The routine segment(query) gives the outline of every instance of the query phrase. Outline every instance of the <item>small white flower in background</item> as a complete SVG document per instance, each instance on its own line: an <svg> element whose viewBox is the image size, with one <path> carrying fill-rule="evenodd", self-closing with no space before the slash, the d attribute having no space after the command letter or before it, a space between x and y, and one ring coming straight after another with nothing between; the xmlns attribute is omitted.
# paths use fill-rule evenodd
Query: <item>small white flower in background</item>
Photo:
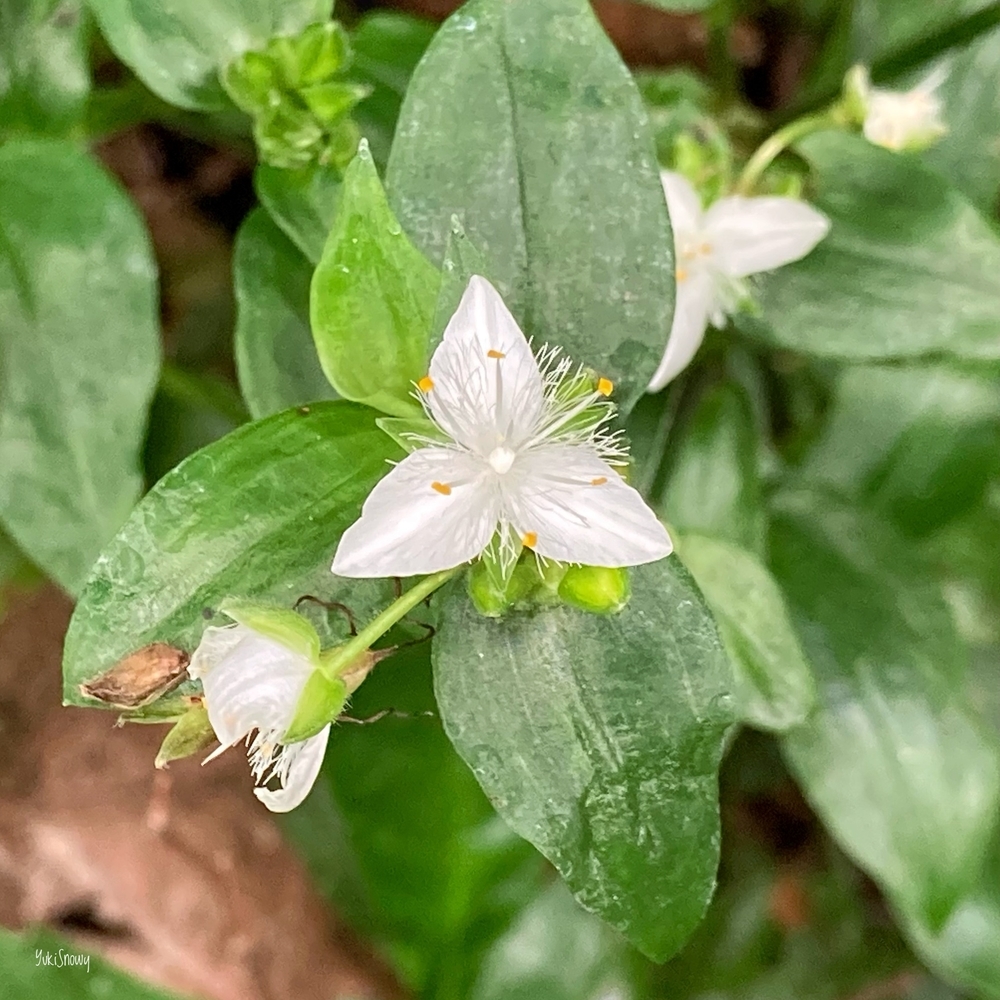
<svg viewBox="0 0 1000 1000"><path fill-rule="evenodd" d="M254 794L273 812L287 812L301 803L310 791L322 765L330 730L329 724L317 736L285 746L280 741L290 726L306 684L317 668L309 657L240 623L231 626L206 628L201 642L190 660L189 675L202 681L209 720L222 746L207 758L207 762L237 743L248 739L248 759L258 786L277 779L280 789L257 787Z"/></svg>
<svg viewBox="0 0 1000 1000"><path fill-rule="evenodd" d="M665 354L649 385L650 393L660 390L689 364L702 342L709 323L720 328L749 292L744 278L791 263L807 255L829 231L829 220L806 202L784 197L722 197L704 211L698 194L684 175L666 170L661 175L674 234L677 279L675 311Z"/></svg>
<svg viewBox="0 0 1000 1000"><path fill-rule="evenodd" d="M947 70L939 67L909 91L896 91L870 87L866 73L860 81L864 110L863 133L870 142L894 151L917 151L927 148L948 131L943 119L944 103L936 92L947 76Z"/></svg>
<svg viewBox="0 0 1000 1000"><path fill-rule="evenodd" d="M418 576L452 568L478 557L500 530L500 560L509 568L523 545L546 559L617 568L651 562L667 556L673 548L667 532L638 494L608 462L621 464L627 456L620 435L606 429L615 409L607 398L613 386L606 378L582 387L582 373L555 349L543 348L537 358L497 291L485 278L473 277L418 388L428 416L444 440L417 439L418 448L395 466L366 499L361 518L344 533L332 564L333 573L350 577Z"/></svg>

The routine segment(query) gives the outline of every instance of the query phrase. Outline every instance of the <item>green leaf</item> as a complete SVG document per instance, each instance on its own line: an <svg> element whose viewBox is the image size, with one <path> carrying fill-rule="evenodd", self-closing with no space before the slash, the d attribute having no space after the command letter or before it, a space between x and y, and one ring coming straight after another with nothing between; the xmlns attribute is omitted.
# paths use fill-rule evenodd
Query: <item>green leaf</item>
<svg viewBox="0 0 1000 1000"><path fill-rule="evenodd" d="M18 935L0 927L0 994L11 999L29 997L33 1000L67 1000L71 998L112 997L116 1000L169 1000L173 995L144 984L71 943L44 930L33 930Z"/></svg>
<svg viewBox="0 0 1000 1000"><path fill-rule="evenodd" d="M945 176L986 214L995 215L1000 195L1000 28L982 37L963 50L954 54L946 63L948 75L937 91L944 104L944 117L949 132L924 155L924 159Z"/></svg>
<svg viewBox="0 0 1000 1000"><path fill-rule="evenodd" d="M260 418L297 405L336 397L320 367L309 325L308 308L312 269L308 262L264 212L255 209L246 219L238 232L234 254L234 281L237 306L235 353L241 391L253 416Z"/></svg>
<svg viewBox="0 0 1000 1000"><path fill-rule="evenodd" d="M779 270L762 282L761 302L768 338L781 345L817 355L853 358L909 357L941 352L968 357L994 358L1000 356L1000 239L970 204L914 156L900 155L870 144L861 137L825 131L809 137L797 147L815 169L816 203L833 221L829 235L803 260Z"/></svg>
<svg viewBox="0 0 1000 1000"><path fill-rule="evenodd" d="M967 657L929 568L883 522L815 494L782 495L776 504L771 546L773 568L793 607L801 638L818 680L819 706L807 723L784 736L785 753L812 804L842 847L887 891L896 905L938 929L955 903L974 886L996 821L1000 779L997 752L969 710L963 688Z"/></svg>
<svg viewBox="0 0 1000 1000"><path fill-rule="evenodd" d="M780 588L768 571L754 555L726 541L697 534L674 534L678 555L692 574L714 615L734 670L736 702L743 720L762 729L783 731L804 722L816 699L815 683L790 620Z"/></svg>
<svg viewBox="0 0 1000 1000"><path fill-rule="evenodd" d="M211 0L175 0L167 5L140 0L90 0L90 5L111 48L155 94L180 107L210 111L227 105L217 72L246 51L264 48L273 35L296 33L312 22L326 21L330 13L330 0Z"/></svg>
<svg viewBox="0 0 1000 1000"><path fill-rule="evenodd" d="M340 188L340 172L333 167L315 165L298 170L283 169L260 163L254 173L254 188L263 206L281 230L314 265L319 261L335 216Z"/></svg>
<svg viewBox="0 0 1000 1000"><path fill-rule="evenodd" d="M925 534L966 513L982 495L988 482L1000 472L1000 400L994 376L940 365L915 367L850 366L838 377L826 430L809 453L801 469L804 478L876 507L909 534Z"/></svg>
<svg viewBox="0 0 1000 1000"><path fill-rule="evenodd" d="M384 581L349 581L334 577L328 568L341 532L358 517L361 504L386 469L386 461L403 455L376 425L373 412L340 400L287 411L241 428L184 461L153 488L101 556L76 608L64 648L64 696L68 703L82 704L77 685L107 669L125 654L152 641L164 641L190 651L196 647L209 616L226 597L254 598L290 607L298 597L311 592L332 600L345 599L361 617L384 602L390 591ZM329 642L328 627L320 635Z"/></svg>
<svg viewBox="0 0 1000 1000"><path fill-rule="evenodd" d="M686 571L674 559L635 568L631 601L618 616L597 616L563 607L497 619L482 617L473 609L461 585L455 585L444 595L435 645L435 689L446 731L503 818L555 864L580 902L620 929L631 942L658 961L677 950L702 916L714 886L719 840L716 776L725 732L731 723L730 672L713 621Z"/></svg>
<svg viewBox="0 0 1000 1000"><path fill-rule="evenodd" d="M604 998L627 1000L634 996L629 984L629 953L623 942L598 920L580 907L562 885L554 884L520 914L516 923L488 954L471 993L471 1000L598 1000Z"/></svg>
<svg viewBox="0 0 1000 1000"><path fill-rule="evenodd" d="M160 361L160 343L155 265L145 228L132 203L95 162L72 146L55 141L12 141L0 149L0 463L0 520L27 555L71 593L77 591L96 555L124 521L140 491L139 457Z"/></svg>
<svg viewBox="0 0 1000 1000"><path fill-rule="evenodd" d="M66 135L82 120L90 86L85 8L81 0L6 0L0 10L0 140L11 134Z"/></svg>
<svg viewBox="0 0 1000 1000"><path fill-rule="evenodd" d="M336 798L372 904L372 915L364 925L365 931L386 947L406 982L423 997L466 997L482 953L506 927L518 909L536 893L542 866L540 857L496 816L465 763L458 757L435 718L428 645L420 645L381 662L353 697L350 715L363 718L390 707L413 714L411 718L387 718L367 726L343 725L334 728L321 778Z"/></svg>
<svg viewBox="0 0 1000 1000"><path fill-rule="evenodd" d="M437 271L409 241L389 207L367 146L363 143L345 176L336 220L312 282L310 311L314 338L322 367L332 385L343 396L400 417L419 416L419 406L412 398L413 384L426 373L429 333L440 281Z"/></svg>
<svg viewBox="0 0 1000 1000"><path fill-rule="evenodd" d="M684 531L725 538L750 551L762 552L765 528L759 467L760 445L753 412L745 392L736 383L725 383L714 387L701 398L679 436L671 439L668 478L657 508L668 523Z"/></svg>
<svg viewBox="0 0 1000 1000"><path fill-rule="evenodd" d="M574 360L599 370L617 384L616 399L626 413L645 389L663 353L672 314L674 275L673 242L646 118L636 86L585 0L470 0L442 26L414 75L402 112L390 159L387 185L401 223L432 261L442 260L455 214L495 270L490 274L527 335L562 346Z"/></svg>

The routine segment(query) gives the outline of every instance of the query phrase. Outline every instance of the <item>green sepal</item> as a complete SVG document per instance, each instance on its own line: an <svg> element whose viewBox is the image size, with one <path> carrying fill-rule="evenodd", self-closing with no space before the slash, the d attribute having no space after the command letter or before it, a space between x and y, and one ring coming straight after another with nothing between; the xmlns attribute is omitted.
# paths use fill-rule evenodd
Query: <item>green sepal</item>
<svg viewBox="0 0 1000 1000"><path fill-rule="evenodd" d="M294 611L274 606L236 599L227 599L221 603L219 610L235 621L305 657L314 665L319 665L320 649L320 639L313 625L303 616Z"/></svg>
<svg viewBox="0 0 1000 1000"><path fill-rule="evenodd" d="M281 82L271 59L262 52L248 51L221 71L220 79L225 90L236 105L248 113L253 114L263 113L274 104L280 93Z"/></svg>
<svg viewBox="0 0 1000 1000"><path fill-rule="evenodd" d="M413 440L416 437L427 438L433 441L447 444L451 441L429 418L423 417L406 418L402 417L381 417L376 419L375 423L382 430L396 443L409 454L424 446L422 442Z"/></svg>
<svg viewBox="0 0 1000 1000"><path fill-rule="evenodd" d="M284 66L290 86L300 88L325 81L333 75L347 68L353 59L348 33L338 21L311 24L298 36L290 40L288 50L293 62Z"/></svg>
<svg viewBox="0 0 1000 1000"><path fill-rule="evenodd" d="M625 607L631 595L631 588L628 570L622 567L617 568L570 565L566 570L558 586L558 594L564 603L590 613L603 614L616 614Z"/></svg>
<svg viewBox="0 0 1000 1000"><path fill-rule="evenodd" d="M542 582L535 559L529 558L516 563L506 581L496 575L496 569L483 558L474 564L468 576L468 592L475 607L483 616L499 618L507 611L518 606L525 606Z"/></svg>
<svg viewBox="0 0 1000 1000"><path fill-rule="evenodd" d="M372 89L369 85L344 81L327 81L302 88L299 92L300 96L318 120L330 128L353 109L352 108L371 94Z"/></svg>
<svg viewBox="0 0 1000 1000"><path fill-rule="evenodd" d="M846 74L843 82L842 97L839 107L847 124L860 128L863 124L868 111L869 95L871 87L869 72L865 66L859 64L852 67Z"/></svg>
<svg viewBox="0 0 1000 1000"><path fill-rule="evenodd" d="M282 743L288 744L302 741L318 734L329 724L335 721L342 712L349 694L347 684L339 678L328 677L322 670L317 669L310 677L302 691L292 721L282 739Z"/></svg>
<svg viewBox="0 0 1000 1000"><path fill-rule="evenodd" d="M162 769L172 761L188 757L207 747L216 737L210 722L207 709L201 704L189 709L175 724L164 739L155 759L155 768Z"/></svg>

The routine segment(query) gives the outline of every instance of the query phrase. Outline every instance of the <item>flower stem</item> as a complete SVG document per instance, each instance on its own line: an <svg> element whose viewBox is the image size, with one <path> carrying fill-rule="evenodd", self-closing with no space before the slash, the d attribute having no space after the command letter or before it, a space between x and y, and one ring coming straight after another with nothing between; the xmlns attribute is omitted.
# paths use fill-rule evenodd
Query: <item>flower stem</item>
<svg viewBox="0 0 1000 1000"><path fill-rule="evenodd" d="M751 195L762 175L780 153L793 143L813 132L843 124L842 115L837 104L822 112L804 116L791 122L773 134L760 145L747 162L735 186L735 194L746 196Z"/></svg>
<svg viewBox="0 0 1000 1000"><path fill-rule="evenodd" d="M330 678L336 677L352 664L375 642L414 608L456 574L463 567L459 566L426 577L404 593L345 644L330 649L321 654L321 669Z"/></svg>

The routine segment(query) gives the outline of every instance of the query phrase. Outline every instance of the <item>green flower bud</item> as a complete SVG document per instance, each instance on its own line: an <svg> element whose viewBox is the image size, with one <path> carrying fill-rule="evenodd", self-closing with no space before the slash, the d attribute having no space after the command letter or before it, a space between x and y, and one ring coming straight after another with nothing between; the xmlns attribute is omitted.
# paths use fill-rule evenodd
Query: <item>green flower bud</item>
<svg viewBox="0 0 1000 1000"><path fill-rule="evenodd" d="M499 579L490 564L484 560L476 561L468 577L468 592L477 610L483 615L489 617L500 617L517 604L525 602L540 585L541 581L534 556L518 561L506 583Z"/></svg>
<svg viewBox="0 0 1000 1000"><path fill-rule="evenodd" d="M863 125L868 112L871 87L869 73L866 67L860 64L852 67L846 74L843 83L842 98L838 108L846 124L859 128Z"/></svg>
<svg viewBox="0 0 1000 1000"><path fill-rule="evenodd" d="M207 710L202 703L187 710L170 730L163 741L155 759L155 767L159 769L165 768L172 761L188 757L207 747L216 737L209 719Z"/></svg>
<svg viewBox="0 0 1000 1000"><path fill-rule="evenodd" d="M627 569L583 566L570 566L566 570L558 586L558 595L565 603L591 613L615 614L624 608L630 598L630 582Z"/></svg>

